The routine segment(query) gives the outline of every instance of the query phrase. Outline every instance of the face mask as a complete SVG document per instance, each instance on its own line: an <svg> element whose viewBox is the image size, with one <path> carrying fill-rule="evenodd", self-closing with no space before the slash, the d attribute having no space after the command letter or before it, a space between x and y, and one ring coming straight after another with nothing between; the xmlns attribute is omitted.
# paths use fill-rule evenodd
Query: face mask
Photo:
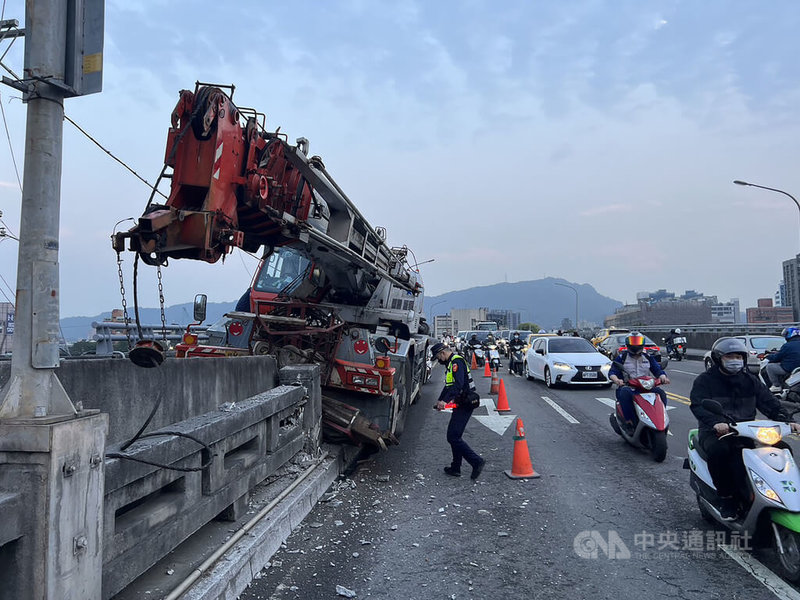
<svg viewBox="0 0 800 600"><path fill-rule="evenodd" d="M723 369L730 373L736 373L743 369L744 365L744 359L723 359L722 364Z"/></svg>
<svg viewBox="0 0 800 600"><path fill-rule="evenodd" d="M437 359L437 360L441 365L445 365L446 366L449 362L449 360Z"/></svg>

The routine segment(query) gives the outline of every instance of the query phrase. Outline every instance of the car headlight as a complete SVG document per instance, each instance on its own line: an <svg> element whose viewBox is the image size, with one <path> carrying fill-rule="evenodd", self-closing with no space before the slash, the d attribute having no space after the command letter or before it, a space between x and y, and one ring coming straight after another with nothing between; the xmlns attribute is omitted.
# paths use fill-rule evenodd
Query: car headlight
<svg viewBox="0 0 800 600"><path fill-rule="evenodd" d="M600 369L604 374L606 374L610 371L611 365L611 363L610 362L601 366Z"/></svg>
<svg viewBox="0 0 800 600"><path fill-rule="evenodd" d="M751 477L758 491L765 497L773 501L784 505L781 499L775 491L769 487L765 480L751 469L750 470Z"/></svg>
<svg viewBox="0 0 800 600"><path fill-rule="evenodd" d="M571 370L572 366L566 363L560 362L554 362L552 366L556 369L563 370Z"/></svg>

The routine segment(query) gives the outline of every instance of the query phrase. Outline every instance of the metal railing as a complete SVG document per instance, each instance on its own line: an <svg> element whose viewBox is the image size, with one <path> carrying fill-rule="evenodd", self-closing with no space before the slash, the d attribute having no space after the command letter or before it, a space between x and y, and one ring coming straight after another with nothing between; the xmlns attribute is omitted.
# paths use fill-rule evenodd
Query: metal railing
<svg viewBox="0 0 800 600"><path fill-rule="evenodd" d="M113 342L132 340L136 342L139 338L138 328L134 322L126 324L121 322L105 321L101 322L93 322L92 326L96 332L93 336L93 340L97 342L96 355L101 356L110 356L114 353ZM153 340L162 340L166 336L167 341L171 342L180 341L186 330L186 326L173 324L164 326L158 325L142 325L142 339ZM204 341L209 338L205 333L209 327L205 325L192 325L189 330L198 334L199 340Z"/></svg>

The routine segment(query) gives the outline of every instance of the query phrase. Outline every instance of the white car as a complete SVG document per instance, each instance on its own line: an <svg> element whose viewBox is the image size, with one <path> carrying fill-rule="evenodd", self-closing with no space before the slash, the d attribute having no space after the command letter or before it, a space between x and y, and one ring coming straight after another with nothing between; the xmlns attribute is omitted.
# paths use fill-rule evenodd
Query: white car
<svg viewBox="0 0 800 600"><path fill-rule="evenodd" d="M589 384L611 386L608 375L611 365L609 358L600 352L588 341L579 337L562 337L556 336L534 339L531 347L527 350L524 367L528 380L541 379L549 387L559 384Z"/></svg>

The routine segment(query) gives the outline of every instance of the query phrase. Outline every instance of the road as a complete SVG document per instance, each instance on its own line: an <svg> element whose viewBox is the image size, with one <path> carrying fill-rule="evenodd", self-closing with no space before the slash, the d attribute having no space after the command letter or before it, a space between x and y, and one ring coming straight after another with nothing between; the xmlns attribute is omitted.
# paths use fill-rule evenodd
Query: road
<svg viewBox="0 0 800 600"><path fill-rule="evenodd" d="M488 379L474 373L479 390L490 405L474 411L488 418L471 420L464 438L488 460L479 480L447 477L442 471L451 456L445 438L448 415L431 410L444 373L438 368L411 413L400 446L370 458L319 503L241 598L245 600L332 599L352 591L359 598L389 599L588 598L595 600L636 597L698 599L800 599L799 593L768 570L774 560L771 550L737 551L718 545L716 535L700 517L682 465L688 429L696 425L687 403L692 381L702 368L701 362L685 361L669 365L671 430L669 454L664 463L654 463L646 453L627 446L611 429L608 420L613 390L593 388L546 388L542 383L503 375L512 415L523 420L531 461L540 479L512 480L503 473L512 466L514 417L492 418Z"/></svg>

